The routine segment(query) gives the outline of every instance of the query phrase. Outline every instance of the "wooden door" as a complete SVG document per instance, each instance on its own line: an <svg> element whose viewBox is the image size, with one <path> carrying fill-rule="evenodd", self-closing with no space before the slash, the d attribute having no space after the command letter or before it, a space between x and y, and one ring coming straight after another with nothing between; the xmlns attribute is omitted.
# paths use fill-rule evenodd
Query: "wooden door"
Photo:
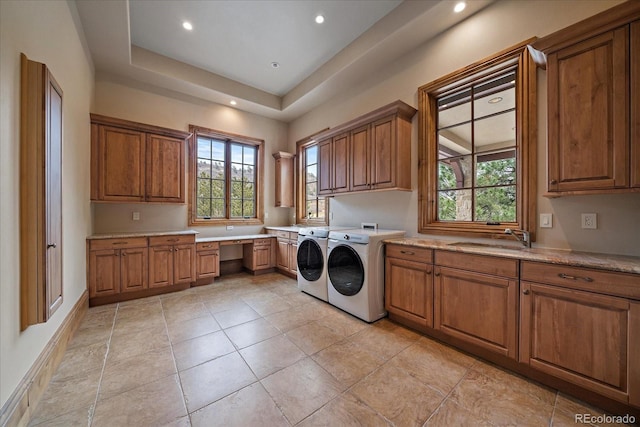
<svg viewBox="0 0 640 427"><path fill-rule="evenodd" d="M47 84L45 96L45 101L47 105L46 124L47 131L45 135L45 205L46 228L45 232L46 246L46 252L45 267L46 271L45 302L46 300L44 319L48 320L63 302L62 261L62 142L62 91L51 75L47 71Z"/></svg>
<svg viewBox="0 0 640 427"><path fill-rule="evenodd" d="M219 250L215 250L203 251L198 251L196 254L196 261L197 265L196 269L197 273L197 279L210 278L219 276Z"/></svg>
<svg viewBox="0 0 640 427"><path fill-rule="evenodd" d="M349 172L350 168L349 153L349 134L347 133L333 138L332 159L333 189L334 193L346 192L349 191Z"/></svg>
<svg viewBox="0 0 640 427"><path fill-rule="evenodd" d="M640 305L625 299L575 290L526 282L522 282L520 300L521 305L520 362L528 363L531 367L618 400L628 401L630 396L640 400L640 368L634 367L640 359Z"/></svg>
<svg viewBox="0 0 640 427"><path fill-rule="evenodd" d="M102 296L112 295L120 293L120 250L106 249L108 250L98 250L90 251L89 260L89 294L91 298Z"/></svg>
<svg viewBox="0 0 640 427"><path fill-rule="evenodd" d="M98 146L99 156L98 196L99 200L116 201L144 201L145 197L145 133L121 128L101 125L99 129L99 142Z"/></svg>
<svg viewBox="0 0 640 427"><path fill-rule="evenodd" d="M433 327L433 284L432 265L387 256L385 274L385 308L390 312L422 326Z"/></svg>
<svg viewBox="0 0 640 427"><path fill-rule="evenodd" d="M548 56L548 191L593 190L629 187L629 116L628 112L629 98L629 29L625 26L555 52Z"/></svg>
<svg viewBox="0 0 640 427"><path fill-rule="evenodd" d="M640 21L636 21L631 24L631 37L630 41L631 47L630 51L631 71L631 115L631 187L640 188Z"/></svg>
<svg viewBox="0 0 640 427"><path fill-rule="evenodd" d="M185 194L184 187L185 179L184 166L185 162L184 157L185 144L184 140L175 138L152 134L147 134L146 139L146 154L147 158L146 167L146 200L149 201L184 203L185 199L184 194Z"/></svg>
<svg viewBox="0 0 640 427"><path fill-rule="evenodd" d="M373 123L371 135L371 148L372 175L371 182L372 188L386 188L395 186L396 166L396 154L395 150L396 144L396 120L395 116L390 116Z"/></svg>
<svg viewBox="0 0 640 427"><path fill-rule="evenodd" d="M370 188L370 177L371 161L370 140L369 135L371 126L367 125L351 131L351 145L350 154L351 162L350 179L351 191L355 191L366 190Z"/></svg>
<svg viewBox="0 0 640 427"><path fill-rule="evenodd" d="M333 189L333 177L332 173L333 169L332 158L332 139L326 140L318 143L318 194L331 194Z"/></svg>
<svg viewBox="0 0 640 427"><path fill-rule="evenodd" d="M272 267L271 264L271 248L270 243L266 244L254 244L253 251L253 270L267 269Z"/></svg>
<svg viewBox="0 0 640 427"><path fill-rule="evenodd" d="M174 276L173 270L174 268L174 246L163 245L161 246L151 246L149 249L149 288L158 287L169 286L173 284Z"/></svg>
<svg viewBox="0 0 640 427"><path fill-rule="evenodd" d="M120 263L121 285L121 292L127 292L148 289L148 248L132 248L120 250Z"/></svg>
<svg viewBox="0 0 640 427"><path fill-rule="evenodd" d="M289 257L289 248L290 244L288 239L277 239L277 247L276 264L277 268L288 271L289 269L290 258Z"/></svg>
<svg viewBox="0 0 640 427"><path fill-rule="evenodd" d="M195 281L196 276L195 267L196 259L195 245L191 244L184 245L177 245L173 247L174 261L174 265L173 269L174 273L173 283L175 284L192 282Z"/></svg>
<svg viewBox="0 0 640 427"><path fill-rule="evenodd" d="M516 358L517 316L517 281L495 276L444 267L435 267L435 298L434 327L452 336L503 355Z"/></svg>
<svg viewBox="0 0 640 427"><path fill-rule="evenodd" d="M297 274L297 253L298 247L297 240L290 242L289 245L288 254L289 258L288 265L288 271L294 274Z"/></svg>

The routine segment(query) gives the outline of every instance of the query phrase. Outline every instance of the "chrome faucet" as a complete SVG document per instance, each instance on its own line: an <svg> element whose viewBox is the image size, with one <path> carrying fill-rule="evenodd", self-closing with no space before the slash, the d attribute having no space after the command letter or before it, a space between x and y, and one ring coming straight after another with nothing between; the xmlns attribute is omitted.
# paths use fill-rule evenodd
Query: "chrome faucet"
<svg viewBox="0 0 640 427"><path fill-rule="evenodd" d="M520 230L520 229L513 230L509 228L504 229L504 233L508 235L512 235L514 237L526 247L531 249L531 244L530 233L524 230ZM515 233L517 232L522 233L522 237Z"/></svg>

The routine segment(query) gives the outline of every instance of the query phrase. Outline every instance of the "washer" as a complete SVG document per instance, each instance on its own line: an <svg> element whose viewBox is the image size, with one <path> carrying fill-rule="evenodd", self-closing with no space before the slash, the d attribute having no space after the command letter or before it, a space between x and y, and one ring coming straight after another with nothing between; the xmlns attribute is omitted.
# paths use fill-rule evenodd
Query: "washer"
<svg viewBox="0 0 640 427"><path fill-rule="evenodd" d="M367 322L372 322L386 316L387 313L384 308L384 258L382 241L386 239L403 237L406 232L397 230L386 230L352 229L350 230L333 231L329 232L327 265L328 295L328 302L333 305Z"/></svg>
<svg viewBox="0 0 640 427"><path fill-rule="evenodd" d="M328 301L326 268L328 235L330 231L351 228L351 227L317 226L319 227L306 227L300 228L298 232L297 269L298 272L297 277L298 288L302 291L326 302Z"/></svg>

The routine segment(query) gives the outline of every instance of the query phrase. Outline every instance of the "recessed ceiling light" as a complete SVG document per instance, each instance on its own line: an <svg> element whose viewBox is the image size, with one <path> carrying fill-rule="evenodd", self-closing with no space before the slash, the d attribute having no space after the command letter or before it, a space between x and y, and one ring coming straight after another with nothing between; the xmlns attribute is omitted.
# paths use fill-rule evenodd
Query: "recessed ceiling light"
<svg viewBox="0 0 640 427"><path fill-rule="evenodd" d="M236 104L237 106L237 102L235 100L231 100L230 103L230 104L235 106Z"/></svg>
<svg viewBox="0 0 640 427"><path fill-rule="evenodd" d="M183 28L190 31L194 28L193 27L191 23L187 21L184 21L182 24Z"/></svg>
<svg viewBox="0 0 640 427"><path fill-rule="evenodd" d="M501 97L495 97L493 98L488 100L488 103L492 104L496 104L502 101L504 99Z"/></svg>
<svg viewBox="0 0 640 427"><path fill-rule="evenodd" d="M279 68L280 66L280 64L279 63L274 61L274 62L271 63L272 68Z"/></svg>
<svg viewBox="0 0 640 427"><path fill-rule="evenodd" d="M454 10L455 13L459 13L461 12L465 9L466 5L466 3L464 2L459 2L455 5Z"/></svg>
<svg viewBox="0 0 640 427"><path fill-rule="evenodd" d="M323 23L325 19L323 15L317 15L315 18L315 22L318 24L322 24Z"/></svg>

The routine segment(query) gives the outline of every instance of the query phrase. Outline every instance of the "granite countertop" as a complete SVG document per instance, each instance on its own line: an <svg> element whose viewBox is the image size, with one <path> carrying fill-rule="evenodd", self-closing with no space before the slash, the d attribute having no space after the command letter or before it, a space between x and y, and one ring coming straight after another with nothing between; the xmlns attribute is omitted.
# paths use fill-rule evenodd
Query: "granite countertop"
<svg viewBox="0 0 640 427"><path fill-rule="evenodd" d="M121 233L101 234L97 234L86 237L89 240L107 239L114 238L128 238L145 237L149 237L169 235L194 235L199 233L193 230L183 230L181 231L167 231L151 232Z"/></svg>
<svg viewBox="0 0 640 427"><path fill-rule="evenodd" d="M264 234L253 234L249 235L232 235L226 236L204 237L196 237L196 243L207 242L215 242L235 240L255 239L274 238L274 235Z"/></svg>
<svg viewBox="0 0 640 427"><path fill-rule="evenodd" d="M270 230L275 230L293 232L299 232L299 231L301 227L299 226L293 225L295 226L270 226L264 227L265 229Z"/></svg>
<svg viewBox="0 0 640 427"><path fill-rule="evenodd" d="M388 239L383 242L388 243L432 249L454 251L464 253L487 255L518 259L526 261L535 261L563 265L592 268L627 273L640 274L640 257L583 252L557 249L533 248L527 248L496 243L455 242L431 239L413 238L404 238Z"/></svg>

